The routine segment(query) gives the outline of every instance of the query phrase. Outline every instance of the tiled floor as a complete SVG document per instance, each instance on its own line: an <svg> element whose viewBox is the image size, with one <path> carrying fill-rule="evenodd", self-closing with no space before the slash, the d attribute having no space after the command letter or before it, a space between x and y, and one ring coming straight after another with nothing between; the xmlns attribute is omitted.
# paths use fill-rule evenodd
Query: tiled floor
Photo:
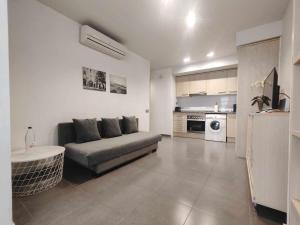
<svg viewBox="0 0 300 225"><path fill-rule="evenodd" d="M49 191L34 196L14 200L14 218L16 225L158 225L275 225L275 223L257 217L251 205L245 161L234 156L234 144L217 143L193 139L173 138L164 138L160 144L157 153L149 155L100 177L79 185L73 184L65 180Z"/></svg>

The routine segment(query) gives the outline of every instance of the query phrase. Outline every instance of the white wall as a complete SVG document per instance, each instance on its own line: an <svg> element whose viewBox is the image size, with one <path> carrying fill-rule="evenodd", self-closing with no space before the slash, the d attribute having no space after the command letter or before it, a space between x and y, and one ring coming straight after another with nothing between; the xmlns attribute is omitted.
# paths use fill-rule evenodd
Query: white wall
<svg viewBox="0 0 300 225"><path fill-rule="evenodd" d="M88 118L115 117L125 115L136 115L140 120L140 130L149 130L149 114L145 111L149 109L150 93L150 65L148 61L133 53L129 52L125 60L118 60L88 48L79 43L79 24L38 2L34 0L9 0L10 55L12 110L12 140L13 148L18 148L24 146L24 134L28 125L33 126L37 134L37 144L41 145L48 144L57 144L57 123L70 121L74 118ZM104 71L108 73L127 77L128 95L120 95L88 90L84 90L82 86L82 66L88 67Z"/></svg>
<svg viewBox="0 0 300 225"><path fill-rule="evenodd" d="M280 49L279 70L279 84L281 87L281 92L284 92L290 96L291 96L291 91L293 68L293 63L292 54L293 56L292 48L292 44L293 16L293 3L294 2L290 1L282 21L283 25L283 30L281 38Z"/></svg>
<svg viewBox="0 0 300 225"><path fill-rule="evenodd" d="M173 134L173 111L175 107L176 100L175 87L175 80L171 69L162 69L164 70L151 71L151 88L150 121L150 130L157 133L171 135Z"/></svg>
<svg viewBox="0 0 300 225"><path fill-rule="evenodd" d="M0 172L0 224L7 225L13 224L12 221L12 212L11 177L10 154L10 108L9 85L9 73L8 50L8 40L7 7L7 0L0 0L0 25L1 29L0 42Z"/></svg>

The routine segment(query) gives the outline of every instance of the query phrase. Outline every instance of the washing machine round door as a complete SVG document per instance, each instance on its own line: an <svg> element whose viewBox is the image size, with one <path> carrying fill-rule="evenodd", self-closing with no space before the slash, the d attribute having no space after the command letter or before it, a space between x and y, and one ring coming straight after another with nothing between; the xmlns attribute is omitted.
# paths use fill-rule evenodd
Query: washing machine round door
<svg viewBox="0 0 300 225"><path fill-rule="evenodd" d="M210 128L214 131L219 131L220 129L220 125L221 125L219 121L215 120L213 120L210 124Z"/></svg>

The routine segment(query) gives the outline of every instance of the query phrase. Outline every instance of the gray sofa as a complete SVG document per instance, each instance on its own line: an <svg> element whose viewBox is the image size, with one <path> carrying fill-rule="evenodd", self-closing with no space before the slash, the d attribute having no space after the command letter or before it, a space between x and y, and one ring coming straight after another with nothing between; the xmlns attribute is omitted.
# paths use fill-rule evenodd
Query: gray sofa
<svg viewBox="0 0 300 225"><path fill-rule="evenodd" d="M98 174L100 174L113 168L146 154L157 151L158 143L161 139L161 135L154 134L147 132L140 132L129 134L123 134L122 136L111 138L104 138L100 140L83 143L79 144L75 143L76 137L75 129L73 123L62 123L58 125L58 141L60 146L64 146L66 148L65 157L93 171ZM97 124L100 135L101 133L101 121L98 121ZM119 121L121 130L123 131L123 125L122 120Z"/></svg>

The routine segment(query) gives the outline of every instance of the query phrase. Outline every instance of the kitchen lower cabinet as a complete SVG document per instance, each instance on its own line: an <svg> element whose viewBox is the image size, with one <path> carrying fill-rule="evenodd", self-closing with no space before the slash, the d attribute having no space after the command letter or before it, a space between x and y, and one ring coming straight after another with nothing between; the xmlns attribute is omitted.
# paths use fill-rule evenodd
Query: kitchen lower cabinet
<svg viewBox="0 0 300 225"><path fill-rule="evenodd" d="M173 116L173 132L180 133L187 133L187 114L183 113L174 113Z"/></svg>
<svg viewBox="0 0 300 225"><path fill-rule="evenodd" d="M236 114L232 114L231 113L227 114L227 138L229 142L234 142L236 137Z"/></svg>

